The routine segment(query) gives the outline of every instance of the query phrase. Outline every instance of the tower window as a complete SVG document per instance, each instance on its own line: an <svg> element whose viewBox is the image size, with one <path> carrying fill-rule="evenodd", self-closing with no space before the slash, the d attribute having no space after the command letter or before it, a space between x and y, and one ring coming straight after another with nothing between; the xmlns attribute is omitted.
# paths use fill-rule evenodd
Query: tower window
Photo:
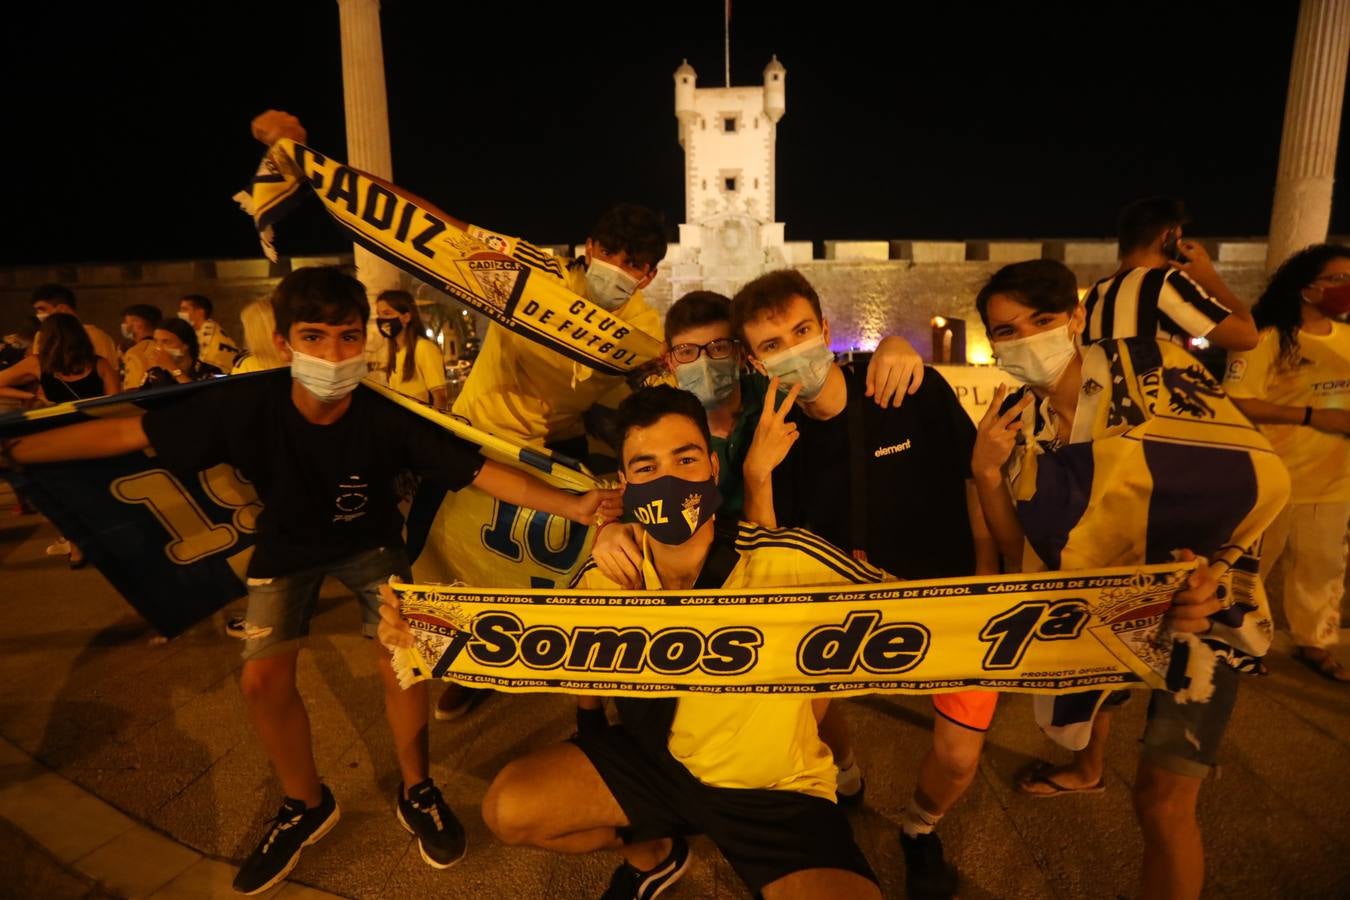
<svg viewBox="0 0 1350 900"><path fill-rule="evenodd" d="M723 118L724 133L735 133L737 130L737 119L733 116L729 116Z"/></svg>
<svg viewBox="0 0 1350 900"><path fill-rule="evenodd" d="M736 192L736 177L729 177L724 179L724 189L728 192Z"/></svg>

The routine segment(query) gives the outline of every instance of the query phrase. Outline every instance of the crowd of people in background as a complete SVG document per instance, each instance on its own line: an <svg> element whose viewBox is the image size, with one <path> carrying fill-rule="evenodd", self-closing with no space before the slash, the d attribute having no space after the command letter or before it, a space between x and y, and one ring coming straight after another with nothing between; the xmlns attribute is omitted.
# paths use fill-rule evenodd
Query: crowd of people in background
<svg viewBox="0 0 1350 900"><path fill-rule="evenodd" d="M1350 681L1332 650L1339 637L1350 493L1350 246L1314 245L1285 262L1253 305L1233 294L1200 243L1186 238L1187 212L1178 201L1152 197L1129 205L1119 219L1119 271L1081 291L1063 263L1034 259L997 270L974 299L999 367L1022 387L999 392L982 422L972 423L949 386L902 338L888 338L874 355L839 361L831 351L828 305L800 271L767 272L729 297L701 290L676 299L662 319L643 296L666 252L664 225L655 212L627 204L605 213L564 275L570 289L665 342L661 384L630 385L493 325L461 395L449 396L445 360L408 291L386 290L369 303L362 284L334 269L298 269L240 313L241 349L199 293L180 297L174 318L145 303L124 309L121 345L80 318L72 291L48 284L33 292L33 316L0 347L0 397L25 407L280 369L203 401L204 391L133 420L86 423L9 442L4 453L12 465L149 448L189 470L228 460L252 479L267 510L249 572L249 609L235 631L244 639L243 695L286 798L239 874L235 889L254 894L274 886L338 820L338 804L317 771L294 664L321 578L335 574L362 599L365 630L393 648L412 641L391 594L378 588L389 575L410 579L393 480L405 470L598 527L593 551L573 585L612 590L766 587L965 576L1058 568L1030 551L1046 537L1015 502L1046 455L1105 439L1084 411L1097 401L1090 372L1111 354L1174 360L1198 337L1229 351L1222 386L1288 466L1293 496L1265 538L1261 574L1284 557L1283 599L1300 660L1324 678ZM837 702L689 695L673 701L578 699L575 737L508 763L490 785L481 814L499 840L569 853L617 850L623 857L604 896L613 900L656 898L688 869L688 834L708 834L749 888L765 897L879 897L876 880L842 810L863 800L865 776ZM1151 694L1133 800L1144 837L1143 896L1198 898L1204 881L1204 855L1196 811L1201 785L1213 767L1241 682L1265 651L1240 637L1214 637L1219 575L1202 563L1167 613L1173 630L1225 642L1210 698L1185 702L1162 690ZM909 897L953 897L959 876L945 858L937 827L971 783L999 700L993 691L935 694L932 745L916 767L914 794L898 814ZM484 459L433 427L382 431L379 408L356 384L366 372L366 330L371 314L384 343L381 378L396 391L528 445L586 459L588 436L608 443L624 491L572 497ZM396 815L429 865L446 868L465 854L464 830L427 772L427 687L401 691L377 647L401 773ZM1037 763L1017 786L1036 798L1100 792L1111 714L1129 693L1104 697L1085 746L1066 764ZM618 514L643 501L696 494L715 515L684 536ZM365 473L375 511L357 524L326 521L327 483ZM437 703L438 719L472 714L476 693L451 686ZM293 118L255 121L258 137L305 136ZM898 503L923 511L906 524L891 515ZM344 453L333 461L330 439L341 428Z"/></svg>

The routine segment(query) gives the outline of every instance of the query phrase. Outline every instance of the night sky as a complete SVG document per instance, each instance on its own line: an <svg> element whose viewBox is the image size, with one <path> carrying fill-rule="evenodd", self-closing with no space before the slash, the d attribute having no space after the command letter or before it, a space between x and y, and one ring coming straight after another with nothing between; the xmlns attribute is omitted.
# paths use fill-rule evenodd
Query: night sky
<svg viewBox="0 0 1350 900"><path fill-rule="evenodd" d="M1261 235L1268 226L1298 3L999 4L903 3L877 19L876 4L820 2L789 13L782 2L736 3L732 28L733 83L757 84L772 52L787 66L787 112L778 129L778 212L790 240L1107 236L1122 203L1147 193L1177 193L1191 204L1197 235ZM4 143L10 214L0 264L258 256L250 224L229 197L247 181L262 151L247 133L251 115L272 106L300 115L316 149L345 160L338 11L334 0L271 3L24 5L25 30L11 32L4 68L9 122ZM383 18L395 181L459 217L545 244L578 241L606 205L628 199L662 210L673 225L683 219L682 157L673 110L673 71L686 56L705 87L722 84L722 3L712 1L565 5L428 3L385 0ZM336 227L313 214L282 225L281 252L318 252L348 248ZM1347 126L1343 123L1332 233L1349 233Z"/></svg>

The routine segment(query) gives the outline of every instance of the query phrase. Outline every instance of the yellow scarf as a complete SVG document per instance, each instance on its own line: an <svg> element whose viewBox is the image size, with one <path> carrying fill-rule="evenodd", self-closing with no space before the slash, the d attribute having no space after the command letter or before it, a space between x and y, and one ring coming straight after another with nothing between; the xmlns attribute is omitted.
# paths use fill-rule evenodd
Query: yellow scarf
<svg viewBox="0 0 1350 900"><path fill-rule="evenodd" d="M546 252L522 240L457 221L425 201L389 183L348 166L289 139L280 140L270 148L249 188L234 197L253 218L268 258L276 261L272 226L310 192L322 202L326 210L360 244L409 274L430 284L497 323L596 370L622 375L659 356L662 343L566 288L559 262Z"/></svg>
<svg viewBox="0 0 1350 900"><path fill-rule="evenodd" d="M931 693L975 689L1045 693L1081 691L1095 686L1164 688L1173 639L1160 621L1174 591L1195 564L1176 563L1059 575L1019 575L763 590L609 592L544 590L493 590L435 585L394 586L414 635L414 647L394 652L394 666L404 686L432 677L520 692L546 691L648 697L694 692L851 696L869 693Z"/></svg>

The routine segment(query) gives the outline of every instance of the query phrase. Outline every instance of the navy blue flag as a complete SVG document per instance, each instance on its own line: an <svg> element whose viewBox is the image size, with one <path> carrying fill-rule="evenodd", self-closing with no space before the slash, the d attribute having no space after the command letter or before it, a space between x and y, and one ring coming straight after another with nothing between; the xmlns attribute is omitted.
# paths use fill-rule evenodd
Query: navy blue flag
<svg viewBox="0 0 1350 900"><path fill-rule="evenodd" d="M224 464L189 476L164 469L148 451L104 459L34 465L4 475L67 538L81 548L87 558L128 602L162 634L172 637L246 593L243 577L253 547L258 513L263 509L250 484L232 467ZM98 418L137 415L212 386L209 381L86 400L0 417L0 438L10 438Z"/></svg>
<svg viewBox="0 0 1350 900"><path fill-rule="evenodd" d="M262 507L250 482L227 463L199 472L172 472L158 464L151 450L112 458L30 466L3 475L86 554L87 558L158 631L172 637L246 593L245 576ZM514 531L518 519L531 523L527 541L531 554L552 563L558 550L549 544L549 535L563 533L568 565L575 567L586 555L589 530L572 531L565 519L554 529L548 516L501 503L504 515L492 498L473 491L450 494L425 481L413 503L414 514L408 528L411 553L415 558L424 544L445 545L437 532L451 528L444 504L465 494L488 499L486 508L458 512L455 525L472 532L474 544L461 554L481 557L476 569L502 570L522 562ZM576 462L490 434L369 380L362 383L385 400L474 444L486 457L523 470L556 487L583 493L601 484ZM221 383L207 381L110 396L0 417L0 440L99 418L138 415ZM458 574L445 569L441 557L433 552L419 570L431 581L454 581ZM502 555L501 544L517 552L515 563ZM232 376L230 380L267 376L260 373Z"/></svg>

